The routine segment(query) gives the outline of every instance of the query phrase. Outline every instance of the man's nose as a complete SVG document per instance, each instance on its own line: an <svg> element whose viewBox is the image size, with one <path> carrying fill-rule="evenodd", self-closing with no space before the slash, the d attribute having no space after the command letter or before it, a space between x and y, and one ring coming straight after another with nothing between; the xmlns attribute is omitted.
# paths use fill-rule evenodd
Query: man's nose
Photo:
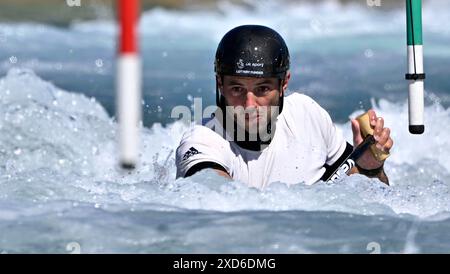
<svg viewBox="0 0 450 274"><path fill-rule="evenodd" d="M255 96L253 92L248 92L246 93L245 106L244 106L245 108L252 107L256 107L257 105L256 101L257 97Z"/></svg>

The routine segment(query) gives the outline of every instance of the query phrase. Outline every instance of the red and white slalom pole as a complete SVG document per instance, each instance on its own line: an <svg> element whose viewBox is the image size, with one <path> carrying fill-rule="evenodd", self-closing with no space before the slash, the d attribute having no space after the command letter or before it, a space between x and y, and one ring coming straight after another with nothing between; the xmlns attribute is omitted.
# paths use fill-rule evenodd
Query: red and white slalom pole
<svg viewBox="0 0 450 274"><path fill-rule="evenodd" d="M141 62L138 50L138 40L137 29L139 14L139 0L118 0L118 6L120 25L120 33L119 50L117 62L117 76L116 80L117 96L117 116L119 124L119 137L120 163L123 168L132 169L136 166L138 161L139 127L142 115L141 110Z"/></svg>

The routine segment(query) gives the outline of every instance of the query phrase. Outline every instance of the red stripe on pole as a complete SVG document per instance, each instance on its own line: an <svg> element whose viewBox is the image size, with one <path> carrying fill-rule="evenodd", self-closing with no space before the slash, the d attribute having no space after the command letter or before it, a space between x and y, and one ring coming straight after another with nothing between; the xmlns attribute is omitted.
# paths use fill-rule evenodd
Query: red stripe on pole
<svg viewBox="0 0 450 274"><path fill-rule="evenodd" d="M136 31L139 14L139 0L119 0L119 9L120 31L121 29L120 38L120 53L135 53L138 51L137 42L137 35Z"/></svg>

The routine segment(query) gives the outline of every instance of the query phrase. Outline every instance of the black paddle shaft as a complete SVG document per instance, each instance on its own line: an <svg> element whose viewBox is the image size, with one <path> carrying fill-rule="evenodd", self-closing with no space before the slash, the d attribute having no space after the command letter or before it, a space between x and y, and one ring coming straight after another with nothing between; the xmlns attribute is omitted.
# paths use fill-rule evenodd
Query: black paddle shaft
<svg viewBox="0 0 450 274"><path fill-rule="evenodd" d="M332 174L326 181L328 183L333 183L335 182L350 170L354 167L356 162L369 147L376 142L373 136L374 135L367 135L362 143L355 148L354 150L343 162Z"/></svg>

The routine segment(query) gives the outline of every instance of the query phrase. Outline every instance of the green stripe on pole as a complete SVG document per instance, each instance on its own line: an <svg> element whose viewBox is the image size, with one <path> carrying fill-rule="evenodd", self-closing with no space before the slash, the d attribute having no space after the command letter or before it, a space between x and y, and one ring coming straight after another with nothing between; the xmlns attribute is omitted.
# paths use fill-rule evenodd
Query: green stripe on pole
<svg viewBox="0 0 450 274"><path fill-rule="evenodd" d="M407 22L407 45L423 45L422 36L422 0L406 0Z"/></svg>

